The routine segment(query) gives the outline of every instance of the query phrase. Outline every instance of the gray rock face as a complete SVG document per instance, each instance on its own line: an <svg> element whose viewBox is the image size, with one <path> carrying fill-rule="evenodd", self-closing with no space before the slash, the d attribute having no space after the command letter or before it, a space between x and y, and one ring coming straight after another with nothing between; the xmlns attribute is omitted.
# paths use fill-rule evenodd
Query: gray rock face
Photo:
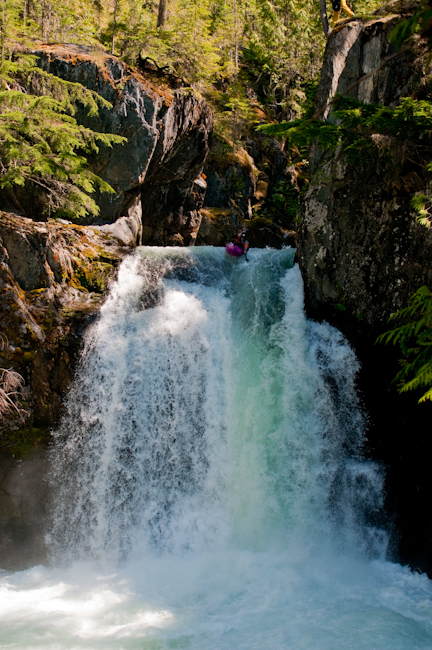
<svg viewBox="0 0 432 650"><path fill-rule="evenodd" d="M432 285L432 231L419 224L409 202L416 192L431 193L431 175L426 166L432 159L432 147L419 147L415 155L401 156L402 143L378 134L371 135L372 142L354 162L340 149L326 153L313 146L310 156L311 181L302 206L302 220L298 235L298 258L305 284L305 297L309 315L319 319L325 318L344 332L354 346L361 363L358 384L370 420L366 452L385 467L385 502L393 524L391 547L392 557L432 575L432 519L430 509L431 480L428 433L430 429L431 404L416 404L421 394L398 394L392 381L400 367L398 360L402 354L397 348L375 344L376 336L388 329L387 320L391 313L406 305L409 297L423 284ZM421 43L417 41L413 49L382 65L393 50L387 36L401 16L388 15L388 9L396 6L404 12L412 11L413 3L399 2L381 10L374 21L355 20L333 32L326 48L316 108L323 109L336 91L341 92L374 69L381 68L366 80L353 87L349 94L362 101L394 106L400 98L408 95L430 100L428 85L429 63Z"/></svg>
<svg viewBox="0 0 432 650"><path fill-rule="evenodd" d="M316 97L316 110L324 109L327 103L337 92L366 103L395 106L402 97L410 96L414 90L417 96L424 89L427 93L427 86L425 78L425 62L426 45L417 41L414 48L390 60L381 67L385 59L396 53L395 47L389 40L390 33L401 18L411 14L417 4L411 0L405 0L404 4L394 2L390 3L377 12L385 15L369 21L355 20L334 30L328 42L324 57L320 81ZM377 69L377 72L360 83L356 83L360 78ZM329 113L328 107L324 113L325 119Z"/></svg>
<svg viewBox="0 0 432 650"><path fill-rule="evenodd" d="M427 182L425 175L414 175L409 162L405 171L408 188L401 192L394 189L402 182L388 177L388 170L384 161L377 158L374 165L369 164L347 163L346 155L339 150L334 154L321 155L316 150L312 155L314 166L320 173L311 183L304 200L302 221L299 233L299 262L305 282L308 303L316 310L325 307L326 313L340 309L356 319L360 329L384 328L390 314L407 304L408 299L422 284L432 285L432 231L419 224L410 205L410 200L414 191L424 189Z"/></svg>
<svg viewBox="0 0 432 650"><path fill-rule="evenodd" d="M375 155L364 154L362 161L350 162L342 150L324 153L314 146L310 154L311 182L303 202L303 214L299 234L299 262L305 282L308 303L314 310L325 309L326 314L342 309L357 320L358 328L383 328L390 314L405 305L410 295L424 284L432 285L432 231L418 224L410 202L414 193L428 191L431 179L426 165L432 158L432 150L423 152L415 161L410 157L401 165L397 177L391 170L391 163L398 161L397 143L387 146L384 136L376 135L372 137ZM342 92L355 81L378 67L392 50L388 40L390 31L401 16L390 15L367 22L356 20L332 33L326 49L317 100L317 109L323 108L336 91ZM418 42L413 51L406 52L382 67L377 73L355 87L347 94L364 102L395 105L399 99L414 92L426 94L426 60L423 46Z"/></svg>
<svg viewBox="0 0 432 650"><path fill-rule="evenodd" d="M196 212L202 205L202 194L196 191L194 181L200 176L209 148L209 140L213 125L212 113L204 100L190 88L171 89L159 81L154 84L147 74L133 70L114 57L100 53L76 52L76 48L65 46L47 46L36 52L43 69L63 79L80 84L96 92L112 104L113 110L101 107L97 117L89 117L83 109L76 116L79 122L98 132L118 134L128 139L124 144L104 147L90 161L90 168L115 189L115 194L102 194L95 197L101 211L96 223L112 222L121 217L143 218L144 230L136 235L144 233L144 243L165 244L167 239L177 234L187 240L197 227ZM38 93L37 81L31 91ZM31 214L31 205L23 205ZM25 204L25 197L20 196L20 202ZM36 217L38 205L35 201Z"/></svg>

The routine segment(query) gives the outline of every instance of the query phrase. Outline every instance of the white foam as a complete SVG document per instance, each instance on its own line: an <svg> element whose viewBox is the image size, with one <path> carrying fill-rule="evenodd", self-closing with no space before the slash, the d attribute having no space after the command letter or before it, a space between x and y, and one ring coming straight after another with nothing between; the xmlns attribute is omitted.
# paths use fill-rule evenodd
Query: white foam
<svg viewBox="0 0 432 650"><path fill-rule="evenodd" d="M382 505L382 477L376 466L361 457L365 423L355 391L356 359L350 347L335 328L310 322L304 317L302 283L298 268L291 269L292 251L252 251L250 262L229 260L221 249L146 249L124 263L98 321L87 335L85 352L53 455L53 484L58 495L51 538L54 564L0 577L0 646L6 648L59 650L77 648L228 650L422 650L432 649L432 592L430 580L385 560L387 534L368 523L379 516Z"/></svg>

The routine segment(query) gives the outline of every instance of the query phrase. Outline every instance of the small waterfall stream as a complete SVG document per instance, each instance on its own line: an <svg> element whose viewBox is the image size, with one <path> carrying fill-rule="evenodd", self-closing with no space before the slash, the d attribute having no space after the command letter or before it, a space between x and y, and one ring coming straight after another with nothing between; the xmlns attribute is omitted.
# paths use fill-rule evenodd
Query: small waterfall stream
<svg viewBox="0 0 432 650"><path fill-rule="evenodd" d="M49 538L52 565L0 576L0 648L167 650L173 648L196 650L432 650L432 586L428 579L386 560L387 535L377 522L382 521L382 473L376 465L361 458L365 421L355 389L357 358L341 334L331 326L307 321L303 311L302 280L291 249L253 251L250 262L229 259L221 248L169 249L143 247L124 262L99 318L87 334L80 366L52 452L53 523Z"/></svg>

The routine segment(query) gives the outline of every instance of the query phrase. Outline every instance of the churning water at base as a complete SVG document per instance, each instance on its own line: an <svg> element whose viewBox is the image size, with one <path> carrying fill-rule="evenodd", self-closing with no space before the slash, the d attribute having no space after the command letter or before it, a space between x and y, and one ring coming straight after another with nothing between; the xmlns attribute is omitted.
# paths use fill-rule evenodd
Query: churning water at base
<svg viewBox="0 0 432 650"><path fill-rule="evenodd" d="M328 325L310 322L304 317L302 285L298 268L292 268L293 251L253 251L250 262L228 259L221 248L169 249L144 248L124 262L99 319L88 334L81 365L53 451L52 487L56 497L50 539L53 565L0 576L0 648L114 650L418 650L432 649L432 588L429 579L385 560L387 537L381 526L382 477L377 467L361 458L364 421L355 391L356 357L339 332Z"/></svg>

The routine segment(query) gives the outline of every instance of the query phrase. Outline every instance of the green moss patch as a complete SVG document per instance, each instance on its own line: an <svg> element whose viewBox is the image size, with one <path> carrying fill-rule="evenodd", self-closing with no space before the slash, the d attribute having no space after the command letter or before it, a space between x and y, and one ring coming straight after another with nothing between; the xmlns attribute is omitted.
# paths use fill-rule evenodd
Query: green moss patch
<svg viewBox="0 0 432 650"><path fill-rule="evenodd" d="M31 456L36 445L47 445L50 439L51 433L49 429L30 426L11 432L7 432L2 436L2 440L0 443L0 451L3 453L7 453L19 458L26 458Z"/></svg>
<svg viewBox="0 0 432 650"><path fill-rule="evenodd" d="M80 266L76 271L76 277L83 288L88 291L98 293L102 293L106 290L108 282L114 269L112 264L105 262L94 262L90 264Z"/></svg>

